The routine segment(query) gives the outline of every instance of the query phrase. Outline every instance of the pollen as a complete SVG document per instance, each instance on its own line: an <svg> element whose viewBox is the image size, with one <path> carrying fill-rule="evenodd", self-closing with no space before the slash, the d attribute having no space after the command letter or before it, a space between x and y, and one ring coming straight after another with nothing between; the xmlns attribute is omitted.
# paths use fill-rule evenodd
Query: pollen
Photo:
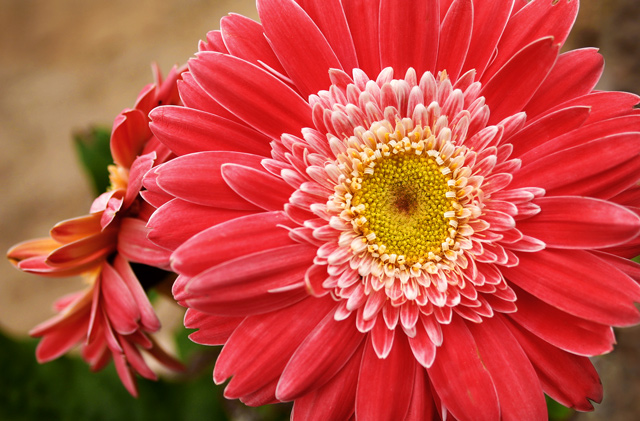
<svg viewBox="0 0 640 421"><path fill-rule="evenodd" d="M437 254L442 253L442 246L451 237L450 228L450 220L455 217L454 204L457 200L449 197L451 176L446 173L448 169L437 162L437 158L416 154L412 148L408 151L403 151L378 160L374 168L364 174L358 188L354 193L351 205L356 217L356 227L365 238L375 238L369 245L377 245L377 249L384 247L388 256L397 256L390 259L392 263L402 263L409 266L425 263L430 253Z"/></svg>

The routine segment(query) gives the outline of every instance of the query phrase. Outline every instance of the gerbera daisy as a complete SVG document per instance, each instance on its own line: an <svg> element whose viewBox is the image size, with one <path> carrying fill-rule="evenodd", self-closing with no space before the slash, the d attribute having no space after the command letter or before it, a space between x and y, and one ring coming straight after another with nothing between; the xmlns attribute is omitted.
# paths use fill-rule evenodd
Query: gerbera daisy
<svg viewBox="0 0 640 421"><path fill-rule="evenodd" d="M38 362L47 362L62 355L78 344L82 342L82 355L94 371L102 369L112 358L122 382L132 395L137 395L134 373L153 379L157 378L143 358L140 350L146 351L167 367L181 370L181 364L160 348L149 334L160 330L160 323L130 262L169 269L169 253L148 241L146 223L153 209L139 195L144 174L155 165L172 158L171 152L149 131L148 111L161 104L180 104L177 89L177 81L185 69L173 68L164 81L158 69L154 67L156 82L145 87L139 95L133 109L125 109L116 118L112 130L110 147L114 163L109 169L111 185L109 190L94 200L88 215L60 222L53 227L48 238L32 240L14 246L8 253L8 258L18 268L26 272L52 277L83 276L90 285L85 289L62 298L55 303L56 316L31 330L30 335L42 338L36 351Z"/></svg>
<svg viewBox="0 0 640 421"><path fill-rule="evenodd" d="M594 91L604 61L594 48L558 53L578 12L578 0L517 0L324 1L257 0L261 24L235 14L221 19L221 30L209 33L179 88L184 107L159 107L152 112L152 132L179 157L150 171L144 182L159 208L149 220L152 241L173 250L172 267L180 276L174 285L174 297L188 308L185 325L199 330L191 338L206 345L225 344L213 372L217 384L230 379L224 395L252 405L294 400L293 419L427 419L452 417L459 420L546 419L544 393L567 406L586 411L603 396L598 376L587 357L609 352L615 340L611 327L636 324L640 315L634 304L640 300L640 266L621 257L637 254L640 219L637 206L640 139L639 97L628 93Z"/></svg>

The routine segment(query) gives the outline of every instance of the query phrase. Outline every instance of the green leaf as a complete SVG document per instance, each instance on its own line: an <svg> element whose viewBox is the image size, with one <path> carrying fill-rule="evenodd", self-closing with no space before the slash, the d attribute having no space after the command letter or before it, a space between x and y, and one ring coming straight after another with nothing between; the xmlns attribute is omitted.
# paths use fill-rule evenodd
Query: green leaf
<svg viewBox="0 0 640 421"><path fill-rule="evenodd" d="M112 364L99 373L92 373L85 362L79 358L66 356L40 366L34 359L36 340L14 341L0 334L0 420L105 420L229 420L222 404L222 388L215 386L211 379L211 366L187 381L161 379L158 383L138 378L139 398L133 398L126 391L120 382Z"/></svg>
<svg viewBox="0 0 640 421"><path fill-rule="evenodd" d="M89 178L96 195L103 193L110 185L108 166L113 164L110 149L110 130L102 127L93 127L85 131L79 132L74 134L74 145L81 164Z"/></svg>

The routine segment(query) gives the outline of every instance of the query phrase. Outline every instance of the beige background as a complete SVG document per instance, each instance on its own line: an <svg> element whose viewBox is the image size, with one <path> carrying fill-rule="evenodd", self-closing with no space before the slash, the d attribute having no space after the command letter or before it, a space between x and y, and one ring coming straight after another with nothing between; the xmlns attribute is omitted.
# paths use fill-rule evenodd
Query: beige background
<svg viewBox="0 0 640 421"><path fill-rule="evenodd" d="M85 214L92 199L89 186L77 163L71 143L71 133L95 123L109 125L122 108L132 106L139 90L151 81L150 62L157 61L165 73L173 64L185 62L197 49L197 43L209 30L218 28L220 16L233 11L257 19L253 0L118 0L102 1L72 0L0 0L0 181L0 250L6 250L16 242L44 235L56 221ZM576 28L569 42L572 46L599 46L608 63L600 88L640 91L640 0L585 0ZM14 335L23 335L32 327L52 314L50 307L52 300L65 292L79 289L79 280L44 279L20 273L5 261L0 263L0 327ZM640 328L619 332L619 345L612 355L596 361L605 385L605 402L595 413L579 418L593 420L634 420L640 416Z"/></svg>

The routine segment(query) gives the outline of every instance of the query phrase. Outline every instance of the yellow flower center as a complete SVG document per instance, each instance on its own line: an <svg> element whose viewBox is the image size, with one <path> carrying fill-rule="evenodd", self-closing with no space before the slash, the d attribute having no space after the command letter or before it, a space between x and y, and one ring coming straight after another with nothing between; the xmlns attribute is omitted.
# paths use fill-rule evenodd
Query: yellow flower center
<svg viewBox="0 0 640 421"><path fill-rule="evenodd" d="M451 175L438 164L435 158L426 154L417 155L413 149L376 160L373 171L367 171L363 177L359 189L355 191L351 203L359 215L359 221L363 222L360 228L363 236L369 239L370 248L385 261L411 266L417 263L423 264L429 256L439 255L442 251L442 245L450 238L455 238L455 230L450 224L450 218L454 213L455 193L450 186Z"/></svg>

